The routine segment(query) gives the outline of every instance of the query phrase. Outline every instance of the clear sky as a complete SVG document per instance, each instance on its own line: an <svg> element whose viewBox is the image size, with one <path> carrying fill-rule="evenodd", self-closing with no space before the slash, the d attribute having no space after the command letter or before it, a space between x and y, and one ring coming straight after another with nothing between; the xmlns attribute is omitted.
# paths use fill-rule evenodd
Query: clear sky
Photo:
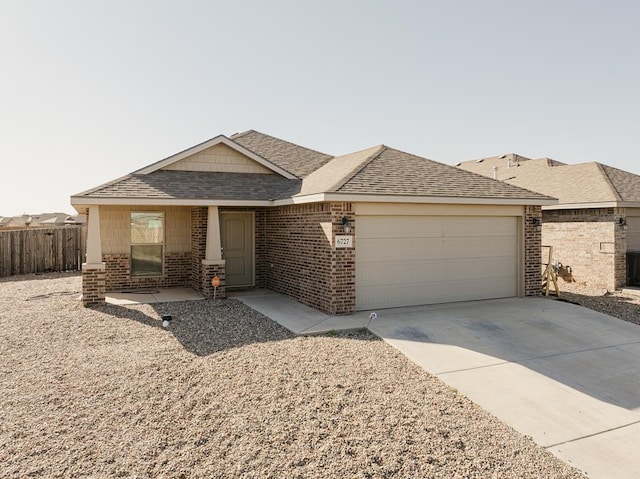
<svg viewBox="0 0 640 479"><path fill-rule="evenodd" d="M331 154L344 154L381 143L448 164L511 152L534 158L546 156L567 163L596 161L640 174L640 1L399 0L181 1L149 0L0 0L0 216L57 211L72 212L69 196L132 171L215 136L253 129Z"/></svg>

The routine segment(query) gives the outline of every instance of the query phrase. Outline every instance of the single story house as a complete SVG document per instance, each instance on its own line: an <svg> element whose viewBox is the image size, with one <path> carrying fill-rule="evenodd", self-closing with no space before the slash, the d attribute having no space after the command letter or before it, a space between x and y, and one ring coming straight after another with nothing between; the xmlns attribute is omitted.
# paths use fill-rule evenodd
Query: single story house
<svg viewBox="0 0 640 479"><path fill-rule="evenodd" d="M566 164L546 158L530 159L513 153L501 156L463 162L457 165L460 169L481 174L517 186L558 198L558 204L544 205L542 209L542 245L554 246L554 258L568 268L575 280L598 287L615 290L637 278L636 266L632 263L638 256L632 253L640 252L640 176L597 162ZM628 268L627 256L630 260Z"/></svg>
<svg viewBox="0 0 640 479"><path fill-rule="evenodd" d="M270 288L329 314L347 314L357 310L540 294L540 207L553 204L556 199L382 145L340 156L327 155L253 130L228 137L221 135L107 183L71 197L71 202L79 213L88 215L88 247L83 272L83 301L87 304L104 301L106 291L153 287L191 286L207 297L213 297L212 277L219 277L218 298L231 288Z"/></svg>
<svg viewBox="0 0 640 479"><path fill-rule="evenodd" d="M0 227L13 228L11 229L32 228L47 228L82 224L85 222L81 219L82 215L77 215L73 216L65 213L43 213L39 214L25 214L13 217L0 217Z"/></svg>

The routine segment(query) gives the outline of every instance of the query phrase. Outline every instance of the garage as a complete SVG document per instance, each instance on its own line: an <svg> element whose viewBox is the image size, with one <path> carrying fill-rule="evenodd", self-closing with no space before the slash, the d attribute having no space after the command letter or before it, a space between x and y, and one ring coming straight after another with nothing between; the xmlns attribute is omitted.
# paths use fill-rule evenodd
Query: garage
<svg viewBox="0 0 640 479"><path fill-rule="evenodd" d="M629 216L626 218L627 222L626 240L627 244L627 253L626 257L627 267L626 284L630 286L640 286L640 216Z"/></svg>
<svg viewBox="0 0 640 479"><path fill-rule="evenodd" d="M627 252L640 252L640 216L627 216L627 229L626 233L627 243Z"/></svg>
<svg viewBox="0 0 640 479"><path fill-rule="evenodd" d="M401 215L365 215L357 217L356 290L356 309L360 310L498 298L518 296L519 292L519 216L445 215L412 215L405 212Z"/></svg>

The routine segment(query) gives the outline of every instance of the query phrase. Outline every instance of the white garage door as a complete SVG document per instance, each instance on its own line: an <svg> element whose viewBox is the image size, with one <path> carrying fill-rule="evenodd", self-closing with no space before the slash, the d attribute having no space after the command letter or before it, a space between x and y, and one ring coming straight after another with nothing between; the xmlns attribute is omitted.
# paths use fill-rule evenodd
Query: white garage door
<svg viewBox="0 0 640 479"><path fill-rule="evenodd" d="M627 238L627 251L634 252L640 252L640 217L627 217L627 230L626 234Z"/></svg>
<svg viewBox="0 0 640 479"><path fill-rule="evenodd" d="M496 298L517 296L518 287L518 222L516 217L451 216L357 216L356 255L356 306L357 310Z"/></svg>

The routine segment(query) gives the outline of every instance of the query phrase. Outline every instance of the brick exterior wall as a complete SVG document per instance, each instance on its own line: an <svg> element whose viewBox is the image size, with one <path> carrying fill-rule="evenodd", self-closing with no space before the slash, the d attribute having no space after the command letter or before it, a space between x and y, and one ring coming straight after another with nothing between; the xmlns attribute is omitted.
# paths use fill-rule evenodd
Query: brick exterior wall
<svg viewBox="0 0 640 479"><path fill-rule="evenodd" d="M191 287L202 294L202 261L205 257L206 253L206 241L208 217L208 207L192 207L191 212Z"/></svg>
<svg viewBox="0 0 640 479"><path fill-rule="evenodd" d="M331 233L331 213L329 203L315 203L300 205L290 205L266 209L266 248L268 261L266 283L267 288L288 295L305 304L326 312L330 311L331 251L330 237Z"/></svg>
<svg viewBox="0 0 640 479"><path fill-rule="evenodd" d="M585 209L551 210L543 212L542 244L554 246L554 257L566 267L570 267L575 280L592 286L615 290L626 283L626 231L618 225L619 218L625 216L623 208L592 208Z"/></svg>
<svg viewBox="0 0 640 479"><path fill-rule="evenodd" d="M540 206L525 206L524 223L524 252L525 274L525 281L524 296L538 296L542 294L541 267L542 258L541 255L541 220L542 215ZM534 225L534 219L539 222L540 226Z"/></svg>
<svg viewBox="0 0 640 479"><path fill-rule="evenodd" d="M105 293L106 289L105 285L106 273L104 269L82 269L82 301L84 306L89 306L93 304L105 302Z"/></svg>
<svg viewBox="0 0 640 479"><path fill-rule="evenodd" d="M312 204L282 206L266 210L266 239L267 265L266 286L271 289L288 295L303 303L330 314L347 314L355 311L355 248L335 250L335 234L342 234L341 218L346 215L353 221L355 233L355 217L350 203L316 203Z"/></svg>
<svg viewBox="0 0 640 479"><path fill-rule="evenodd" d="M215 299L221 299L226 297L225 278L225 265L223 261L215 264L207 264L203 262L202 267L201 292L204 297L208 299L213 299L215 294ZM212 284L212 280L216 275L220 280L220 285L216 291Z"/></svg>
<svg viewBox="0 0 640 479"><path fill-rule="evenodd" d="M619 220L622 219L626 221L626 208L615 208L613 224L614 228L614 241L615 245L614 264L614 277L613 281L614 285L614 289L618 289L627 284L627 245L626 228L622 228L619 224Z"/></svg>
<svg viewBox="0 0 640 479"><path fill-rule="evenodd" d="M330 207L331 213L332 228L331 251L331 284L329 312L333 314L349 314L355 311L356 299L356 217L351 203L331 203ZM353 248L335 248L335 236L344 234L342 220L345 216L349 219L352 229L350 235L354 236Z"/></svg>
<svg viewBox="0 0 640 479"><path fill-rule="evenodd" d="M268 264L267 251L266 214L266 208L260 208L255 210L255 286L258 288L265 288L267 285L267 262Z"/></svg>
<svg viewBox="0 0 640 479"><path fill-rule="evenodd" d="M191 253L186 252L184 253L166 253L164 257L164 271L162 276L152 277L130 277L130 256L127 254L113 254L103 255L103 261L106 266L105 282L107 291L120 291L128 289L160 288L169 287L187 287L191 285Z"/></svg>

